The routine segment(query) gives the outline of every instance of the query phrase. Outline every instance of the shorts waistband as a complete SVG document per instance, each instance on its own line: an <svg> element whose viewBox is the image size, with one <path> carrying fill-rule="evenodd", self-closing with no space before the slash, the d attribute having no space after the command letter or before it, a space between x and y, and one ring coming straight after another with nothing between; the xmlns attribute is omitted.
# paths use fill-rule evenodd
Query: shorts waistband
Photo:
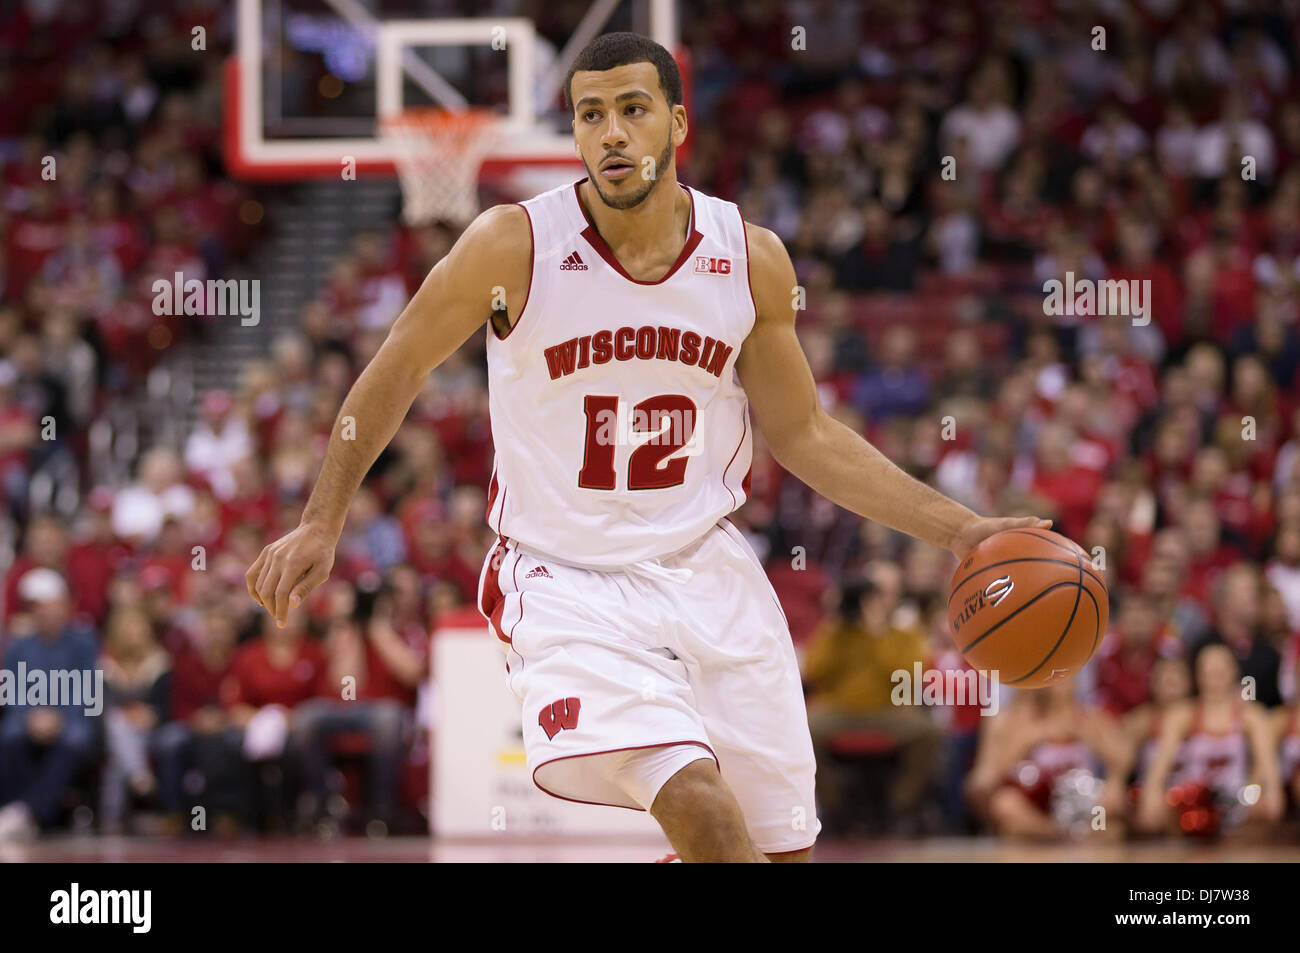
<svg viewBox="0 0 1300 953"><path fill-rule="evenodd" d="M664 567L663 563L696 546L710 533L719 530L725 532L730 524L724 519L718 521L703 534L685 545L667 553L630 563L609 566L586 564L535 548L506 537L500 537L508 550L517 551L534 559L553 562L572 568L596 572L641 574L655 578L685 582L693 575L692 571L683 567L677 568Z"/></svg>

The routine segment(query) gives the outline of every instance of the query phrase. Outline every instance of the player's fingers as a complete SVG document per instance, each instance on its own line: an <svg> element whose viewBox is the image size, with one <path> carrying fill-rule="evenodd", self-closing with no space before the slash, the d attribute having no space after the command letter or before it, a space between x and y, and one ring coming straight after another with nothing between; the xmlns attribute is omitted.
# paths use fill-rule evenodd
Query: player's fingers
<svg viewBox="0 0 1300 953"><path fill-rule="evenodd" d="M289 606L289 595L291 591L304 577L311 567L301 568L299 563L288 562L282 571L272 596L273 606L272 613L281 627L286 623Z"/></svg>
<svg viewBox="0 0 1300 953"><path fill-rule="evenodd" d="M273 614L272 599L275 589L279 582L282 571L282 561L273 553L268 556L261 572L256 586L259 600L264 607Z"/></svg>
<svg viewBox="0 0 1300 953"><path fill-rule="evenodd" d="M260 578L262 568L267 558L267 553L264 548L258 557L246 572L246 586L250 597L260 605L262 604L257 584Z"/></svg>
<svg viewBox="0 0 1300 953"><path fill-rule="evenodd" d="M299 606L310 592L326 578L327 573L322 565L318 563L313 565L305 577L292 588L289 598L289 604L292 609Z"/></svg>

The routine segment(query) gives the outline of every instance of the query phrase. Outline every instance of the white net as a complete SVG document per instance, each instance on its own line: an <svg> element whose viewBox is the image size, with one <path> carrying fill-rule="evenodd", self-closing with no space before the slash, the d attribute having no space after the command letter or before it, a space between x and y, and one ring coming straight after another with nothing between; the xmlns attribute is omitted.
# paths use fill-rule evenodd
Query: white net
<svg viewBox="0 0 1300 953"><path fill-rule="evenodd" d="M500 140L501 130L496 114L487 110L450 111L430 107L409 109L382 123L382 134L392 145L403 195L403 219L410 225L420 225L439 220L449 221L459 225L468 224L478 213L478 174L482 162Z"/></svg>

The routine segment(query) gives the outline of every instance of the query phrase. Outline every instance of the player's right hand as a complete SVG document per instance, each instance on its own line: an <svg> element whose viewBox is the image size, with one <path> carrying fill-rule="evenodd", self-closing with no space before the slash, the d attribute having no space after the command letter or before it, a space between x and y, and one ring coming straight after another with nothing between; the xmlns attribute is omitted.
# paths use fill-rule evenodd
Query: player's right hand
<svg viewBox="0 0 1300 953"><path fill-rule="evenodd" d="M301 524L291 532L265 547L245 575L249 595L270 613L281 627L285 626L289 609L298 606L313 589L328 578L334 559L337 538L313 525Z"/></svg>

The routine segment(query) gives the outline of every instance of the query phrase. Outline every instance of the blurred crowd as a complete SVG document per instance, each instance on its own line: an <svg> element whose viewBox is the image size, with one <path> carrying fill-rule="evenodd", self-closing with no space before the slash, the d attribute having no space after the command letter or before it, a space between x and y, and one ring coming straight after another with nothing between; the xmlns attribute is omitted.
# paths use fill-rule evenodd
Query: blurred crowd
<svg viewBox="0 0 1300 953"><path fill-rule="evenodd" d="M799 331L825 405L910 473L984 514L1041 514L1095 555L1112 597L1110 625L1089 668L1060 688L1004 696L999 714L985 718L976 704L908 708L890 698L897 670L964 668L947 628L948 555L837 509L782 472L756 439L751 498L732 518L754 544L785 607L804 669L827 829L1051 837L1103 829L1192 834L1274 829L1300 795L1300 473L1300 10L1294 2L1088 4L707 0L682 6L682 33L693 59L692 150L682 181L730 200L788 244L806 300ZM0 516L14 545L3 574L2 667L102 668L108 701L103 717L7 703L0 722L0 838L65 826L89 807L97 829L190 829L195 804L229 828L416 830L428 757L422 717L429 630L474 603L479 569L493 539L482 519L492 458L483 340L475 336L434 374L352 504L331 580L280 630L248 598L243 575L264 544L296 525L345 393L384 339L394 312L457 238L443 225L359 233L297 322L225 389L202 394L199 421L180 444L141 446L130 481L105 486L84 478L74 519L31 504L31 478L59 454L90 474L88 430L107 401L135 387L183 334L220 334L151 313L151 279L178 271L219 276L258 247L258 192L224 178L215 145L220 119L220 55L190 57L190 24L208 21L213 51L230 42L220 3L134 4L106 32L97 5L64 1L46 21L26 6L0 15L0 147L5 245L0 290ZM1150 281L1150 319L1045 314L1043 283L1066 277ZM559 45L576 25L564 4L527 10ZM43 156L56 157L57 177L41 176Z"/></svg>

